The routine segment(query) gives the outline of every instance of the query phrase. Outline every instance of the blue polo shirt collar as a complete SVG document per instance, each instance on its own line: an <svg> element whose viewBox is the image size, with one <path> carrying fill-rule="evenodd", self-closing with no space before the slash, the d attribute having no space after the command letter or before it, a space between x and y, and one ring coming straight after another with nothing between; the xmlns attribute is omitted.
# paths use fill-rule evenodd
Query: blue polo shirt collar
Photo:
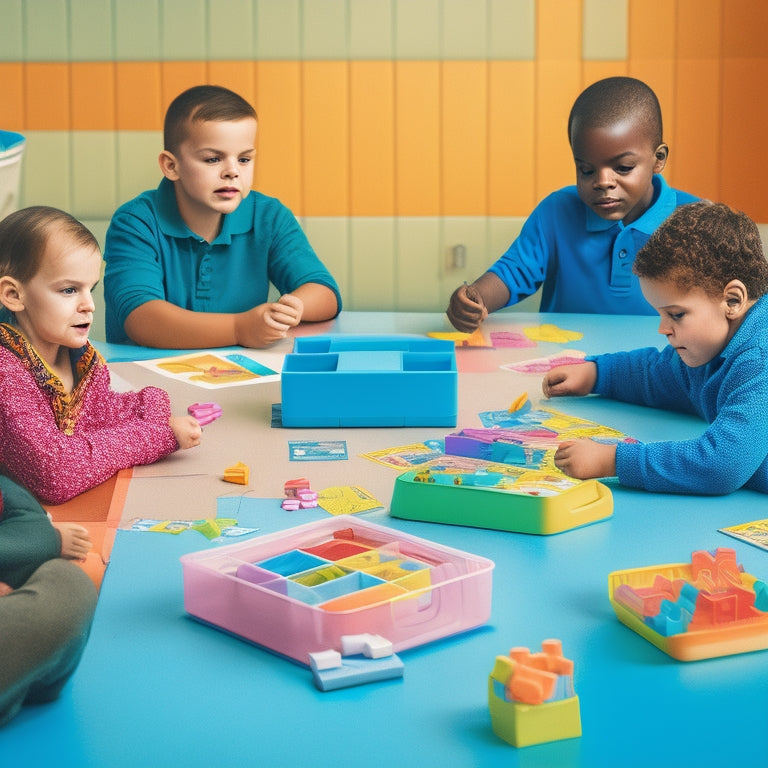
<svg viewBox="0 0 768 768"><path fill-rule="evenodd" d="M647 210L635 221L625 227L622 222L611 221L601 218L590 208L585 205L586 215L586 225L587 231L598 232L607 230L618 225L622 229L636 229L650 236L658 227L676 208L677 198L675 190L670 187L662 176L655 174L652 180L654 191L653 201Z"/></svg>
<svg viewBox="0 0 768 768"><path fill-rule="evenodd" d="M156 212L159 228L167 236L181 239L186 238L201 239L185 223L180 214L176 200L174 183L167 178L163 178L157 188L156 203ZM242 234L251 230L253 219L253 209L256 201L254 195L248 195L232 213L224 215L221 231L211 245L229 245L233 235Z"/></svg>

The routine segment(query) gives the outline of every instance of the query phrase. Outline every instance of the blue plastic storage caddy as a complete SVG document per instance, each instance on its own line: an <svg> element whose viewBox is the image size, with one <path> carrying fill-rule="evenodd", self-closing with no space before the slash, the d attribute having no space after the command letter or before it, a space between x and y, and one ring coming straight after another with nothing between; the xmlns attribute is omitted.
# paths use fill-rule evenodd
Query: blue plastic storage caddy
<svg viewBox="0 0 768 768"><path fill-rule="evenodd" d="M284 427L378 427L455 426L457 422L458 400L458 381L454 341L411 335L335 335L296 338L293 351L285 357L281 379L282 405L282 423Z"/></svg>

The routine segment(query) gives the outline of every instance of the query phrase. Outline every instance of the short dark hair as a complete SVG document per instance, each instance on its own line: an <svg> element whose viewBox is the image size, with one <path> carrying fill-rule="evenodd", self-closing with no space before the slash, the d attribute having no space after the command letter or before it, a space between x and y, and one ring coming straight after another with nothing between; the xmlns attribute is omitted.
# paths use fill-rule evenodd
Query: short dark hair
<svg viewBox="0 0 768 768"><path fill-rule="evenodd" d="M727 283L734 279L742 281L746 287L749 298L754 299L768 293L768 266L757 226L747 215L724 204L701 201L680 206L663 222L636 256L632 270L641 278L671 280L682 290L699 287L712 296L720 296Z"/></svg>
<svg viewBox="0 0 768 768"><path fill-rule="evenodd" d="M27 282L37 274L52 230L65 231L77 245L100 250L99 243L89 229L70 214L56 208L45 206L31 206L11 213L0 221L0 276L9 276L21 282ZM0 321L7 321L13 316L5 307L0 306Z"/></svg>
<svg viewBox="0 0 768 768"><path fill-rule="evenodd" d="M640 122L655 150L663 141L663 128L661 108L655 93L647 84L635 78L620 76L603 79L592 84L579 95L573 105L568 119L568 137L570 145L573 146L575 132L586 128L605 127L630 119Z"/></svg>
<svg viewBox="0 0 768 768"><path fill-rule="evenodd" d="M233 121L249 118L257 118L256 112L252 105L238 94L222 86L210 85L200 85L188 89L177 96L171 103L166 112L164 123L164 149L172 153L177 153L180 146L187 136L187 126L189 122L202 121Z"/></svg>

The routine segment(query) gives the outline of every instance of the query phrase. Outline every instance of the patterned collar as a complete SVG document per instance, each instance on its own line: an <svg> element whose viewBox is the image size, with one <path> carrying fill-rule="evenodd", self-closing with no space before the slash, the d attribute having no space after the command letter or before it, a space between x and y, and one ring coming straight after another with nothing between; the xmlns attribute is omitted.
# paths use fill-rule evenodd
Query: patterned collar
<svg viewBox="0 0 768 768"><path fill-rule="evenodd" d="M58 429L66 435L72 435L83 405L84 397L89 381L103 359L96 349L89 343L77 350L69 350L75 377L75 384L71 393L66 392L61 381L41 358L23 334L11 325L0 323L0 346L8 350L18 358L26 370L32 375L41 391L49 398Z"/></svg>

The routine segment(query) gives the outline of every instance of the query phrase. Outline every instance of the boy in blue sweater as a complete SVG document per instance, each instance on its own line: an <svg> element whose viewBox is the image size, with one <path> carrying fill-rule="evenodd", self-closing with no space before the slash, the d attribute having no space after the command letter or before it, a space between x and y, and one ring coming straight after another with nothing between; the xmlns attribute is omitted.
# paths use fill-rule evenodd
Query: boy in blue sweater
<svg viewBox="0 0 768 768"><path fill-rule="evenodd" d="M638 253L634 266L644 295L660 316L659 332L670 342L662 351L652 348L594 356L582 364L553 368L543 379L543 392L549 397L595 393L621 401L695 414L710 424L699 439L611 445L585 440L563 442L555 453L555 464L567 474L580 479L616 476L623 485L652 491L694 494L726 494L743 487L768 494L768 268L757 227L747 216L722 204L698 202L677 209Z"/></svg>
<svg viewBox="0 0 768 768"><path fill-rule="evenodd" d="M157 189L148 191L117 209L106 236L104 285L107 341L165 348L264 347L285 337L298 323L328 320L341 311L341 297L336 282L315 253L291 211L276 199L252 190L256 149L257 118L253 107L236 93L218 86L204 85L188 89L174 99L165 114L164 148L158 159L164 177ZM277 301L267 301L270 282L281 294Z"/></svg>
<svg viewBox="0 0 768 768"><path fill-rule="evenodd" d="M654 314L643 297L631 267L636 253L677 206L697 200L694 196L670 188L661 175L670 150L663 140L661 107L652 89L639 80L626 77L611 77L592 84L575 100L568 122L568 137L576 168L576 185L562 188L542 200L525 222L522 231L503 256L470 286L462 285L452 294L446 314L457 331L474 332L490 313L516 303L535 293L542 284L541 312L625 314Z"/></svg>

